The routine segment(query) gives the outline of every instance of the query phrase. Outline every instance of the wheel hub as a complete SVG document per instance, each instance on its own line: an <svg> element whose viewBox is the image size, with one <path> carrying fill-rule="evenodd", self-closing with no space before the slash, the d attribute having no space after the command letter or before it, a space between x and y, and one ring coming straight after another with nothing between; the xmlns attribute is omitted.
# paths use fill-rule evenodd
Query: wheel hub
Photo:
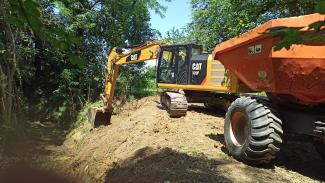
<svg viewBox="0 0 325 183"><path fill-rule="evenodd" d="M235 112L234 112L231 118L230 131L230 136L233 143L237 146L242 146L245 142L248 136L248 121L246 115L241 111L237 111Z"/></svg>

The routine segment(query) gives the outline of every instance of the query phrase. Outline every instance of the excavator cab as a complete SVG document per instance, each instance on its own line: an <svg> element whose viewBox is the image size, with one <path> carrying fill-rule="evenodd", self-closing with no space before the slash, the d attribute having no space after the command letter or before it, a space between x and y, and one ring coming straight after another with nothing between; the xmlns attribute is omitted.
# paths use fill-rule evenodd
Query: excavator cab
<svg viewBox="0 0 325 183"><path fill-rule="evenodd" d="M182 45L165 45L161 46L160 51L158 58L157 78L157 83L170 84L176 84L180 85L195 84L195 78L192 77L193 67L202 67L202 63L200 64L195 64L193 59L200 55L204 57L206 62L207 58L203 53L202 55L202 46L197 45L193 44L186 44Z"/></svg>

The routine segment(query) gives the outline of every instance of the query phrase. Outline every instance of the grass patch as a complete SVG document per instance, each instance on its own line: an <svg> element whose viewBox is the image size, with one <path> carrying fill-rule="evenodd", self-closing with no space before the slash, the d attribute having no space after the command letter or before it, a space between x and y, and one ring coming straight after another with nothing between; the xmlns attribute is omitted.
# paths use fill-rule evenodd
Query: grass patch
<svg viewBox="0 0 325 183"><path fill-rule="evenodd" d="M51 161L56 162L61 162L66 161L70 159L70 157L63 155L58 155L60 156L56 156L51 159Z"/></svg>
<svg viewBox="0 0 325 183"><path fill-rule="evenodd" d="M188 147L181 147L180 152L193 156L200 156L204 155L204 153L194 148Z"/></svg>
<svg viewBox="0 0 325 183"><path fill-rule="evenodd" d="M77 117L77 119L75 123L76 126L80 126L80 124L81 124L86 121L87 121L87 117L88 109L92 107L96 107L100 106L100 101L96 101L98 102L91 103L87 103L79 113Z"/></svg>

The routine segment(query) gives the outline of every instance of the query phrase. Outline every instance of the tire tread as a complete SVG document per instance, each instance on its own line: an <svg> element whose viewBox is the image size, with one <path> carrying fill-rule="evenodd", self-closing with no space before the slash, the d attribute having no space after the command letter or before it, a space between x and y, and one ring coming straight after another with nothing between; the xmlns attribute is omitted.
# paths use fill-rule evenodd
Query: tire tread
<svg viewBox="0 0 325 183"><path fill-rule="evenodd" d="M235 100L231 105L228 110L226 114L226 119L230 119L231 114L233 110L239 107L245 111L249 119L251 126L251 134L249 134L249 138L247 140L247 148L243 148L240 157L234 157L250 164L262 164L271 163L275 159L277 154L280 150L280 147L282 143L282 134L283 136L282 122L276 115L274 108L269 107L258 101L249 97L242 97Z"/></svg>

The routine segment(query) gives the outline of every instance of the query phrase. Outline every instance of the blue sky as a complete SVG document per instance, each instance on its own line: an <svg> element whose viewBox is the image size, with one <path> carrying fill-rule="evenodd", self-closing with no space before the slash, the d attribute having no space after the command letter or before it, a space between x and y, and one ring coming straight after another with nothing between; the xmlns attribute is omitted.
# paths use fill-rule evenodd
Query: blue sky
<svg viewBox="0 0 325 183"><path fill-rule="evenodd" d="M181 28L185 26L186 24L190 23L191 17L191 9L190 0L172 0L172 2L166 2L163 0L158 0L158 2L167 7L167 10L164 18L161 18L160 15L156 14L154 11L150 10L151 19L150 23L152 28L160 31L163 37L165 36L167 31L171 30L173 27L177 28Z"/></svg>

